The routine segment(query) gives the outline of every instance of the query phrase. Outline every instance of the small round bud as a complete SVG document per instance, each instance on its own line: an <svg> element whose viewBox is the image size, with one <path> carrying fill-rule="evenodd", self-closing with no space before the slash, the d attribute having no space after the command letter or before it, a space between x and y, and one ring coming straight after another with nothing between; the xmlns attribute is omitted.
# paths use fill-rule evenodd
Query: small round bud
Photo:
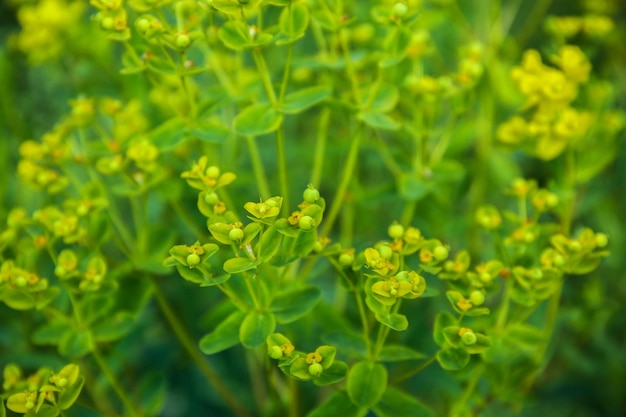
<svg viewBox="0 0 626 417"><path fill-rule="evenodd" d="M566 261L564 257L561 255L558 254L554 256L553 261L555 266L559 267L565 265Z"/></svg>
<svg viewBox="0 0 626 417"><path fill-rule="evenodd" d="M408 11L407 7L404 3L398 2L393 7L392 11L392 15L397 17L401 17L405 16Z"/></svg>
<svg viewBox="0 0 626 417"><path fill-rule="evenodd" d="M215 205L219 200L219 196L214 192L209 193L205 194L204 199L205 203L209 204L210 205Z"/></svg>
<svg viewBox="0 0 626 417"><path fill-rule="evenodd" d="M25 406L26 409L29 410L33 409L35 405L34 402L30 401L27 401L24 406Z"/></svg>
<svg viewBox="0 0 626 417"><path fill-rule="evenodd" d="M461 336L461 338L462 342L466 345L474 345L477 341L477 336L471 331L465 331Z"/></svg>
<svg viewBox="0 0 626 417"><path fill-rule="evenodd" d="M215 166L211 166L206 169L206 175L211 178L215 178L219 177L220 173L220 171L219 167Z"/></svg>
<svg viewBox="0 0 626 417"><path fill-rule="evenodd" d="M230 230L228 236L231 241L233 241L237 242L242 240L244 236L244 234L243 230L238 228L235 228Z"/></svg>
<svg viewBox="0 0 626 417"><path fill-rule="evenodd" d="M59 265L55 268L54 272L57 277L62 277L66 275L67 271L64 267Z"/></svg>
<svg viewBox="0 0 626 417"><path fill-rule="evenodd" d="M316 241L313 247L313 252L318 253L322 252L324 249L324 244L318 240L319 241Z"/></svg>
<svg viewBox="0 0 626 417"><path fill-rule="evenodd" d="M354 260L354 255L351 253L342 253L339 257L339 262L341 266L346 267L351 266Z"/></svg>
<svg viewBox="0 0 626 417"><path fill-rule="evenodd" d="M444 263L444 270L448 272L453 271L454 267L454 261L450 260L449 260Z"/></svg>
<svg viewBox="0 0 626 417"><path fill-rule="evenodd" d="M538 280L542 278L543 277L543 273L541 269L537 268L532 268L528 273L531 279Z"/></svg>
<svg viewBox="0 0 626 417"><path fill-rule="evenodd" d="M404 235L404 227L400 224L399 224L395 222L393 224L389 226L388 231L389 236L393 239L401 239Z"/></svg>
<svg viewBox="0 0 626 417"><path fill-rule="evenodd" d="M378 246L377 249L380 255L383 259L390 259L393 254L393 251L390 246L389 246L385 244Z"/></svg>
<svg viewBox="0 0 626 417"><path fill-rule="evenodd" d="M187 256L186 261L188 265L190 268L195 266L199 264L200 262L200 258L198 254L192 253Z"/></svg>
<svg viewBox="0 0 626 417"><path fill-rule="evenodd" d="M20 275L21 276L16 277L15 281L15 285L18 287L25 287L27 284L27 280L24 276Z"/></svg>
<svg viewBox="0 0 626 417"><path fill-rule="evenodd" d="M312 187L308 187L303 193L303 198L305 202L311 203L315 203L320 198L320 194L318 190Z"/></svg>
<svg viewBox="0 0 626 417"><path fill-rule="evenodd" d="M181 49L185 49L189 46L191 42L191 38L186 34L179 34L176 38L175 42L177 47Z"/></svg>
<svg viewBox="0 0 626 417"><path fill-rule="evenodd" d="M479 274L479 277L480 281L486 284L490 282L491 282L492 278L491 275L487 272L483 272Z"/></svg>
<svg viewBox="0 0 626 417"><path fill-rule="evenodd" d="M57 380L56 385L61 388L66 386L68 382L66 378L65 378L62 377Z"/></svg>
<svg viewBox="0 0 626 417"><path fill-rule="evenodd" d="M135 25L136 29L140 32L146 32L150 27L150 23L148 19L144 18L140 18L136 20Z"/></svg>
<svg viewBox="0 0 626 417"><path fill-rule="evenodd" d="M478 290L475 290L471 292L470 296L470 300L473 305L478 306L482 305L483 304L485 300L485 296L483 292Z"/></svg>
<svg viewBox="0 0 626 417"><path fill-rule="evenodd" d="M579 252L582 248L582 247L579 241L573 240L574 241L570 241L568 245L569 250L573 252Z"/></svg>
<svg viewBox="0 0 626 417"><path fill-rule="evenodd" d="M315 377L319 377L321 374L323 370L323 368L321 364L317 363L314 363L309 366L309 374Z"/></svg>
<svg viewBox="0 0 626 417"><path fill-rule="evenodd" d="M434 247L433 254L435 259L439 261L441 261L447 258L449 253L448 249L441 245Z"/></svg>
<svg viewBox="0 0 626 417"><path fill-rule="evenodd" d="M553 208L557 206L559 202L558 196L552 193L549 193L546 197L546 205L551 208Z"/></svg>
<svg viewBox="0 0 626 417"><path fill-rule="evenodd" d="M307 231L313 229L315 226L315 220L310 216L302 216L299 220L298 224L300 229Z"/></svg>
<svg viewBox="0 0 626 417"><path fill-rule="evenodd" d="M283 355L283 351L280 346L276 345L272 346L269 352L269 356L273 359L280 359Z"/></svg>
<svg viewBox="0 0 626 417"><path fill-rule="evenodd" d="M101 27L106 30L110 30L113 29L115 23L113 18L111 17L104 17L100 22Z"/></svg>
<svg viewBox="0 0 626 417"><path fill-rule="evenodd" d="M597 233L595 236L595 242L596 246L600 248L605 247L608 243L608 237L606 234L602 233Z"/></svg>

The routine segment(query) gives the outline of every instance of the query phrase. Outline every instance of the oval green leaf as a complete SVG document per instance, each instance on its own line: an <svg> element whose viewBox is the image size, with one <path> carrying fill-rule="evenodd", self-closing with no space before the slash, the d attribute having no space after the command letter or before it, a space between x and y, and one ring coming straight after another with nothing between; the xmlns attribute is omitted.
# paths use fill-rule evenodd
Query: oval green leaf
<svg viewBox="0 0 626 417"><path fill-rule="evenodd" d="M303 4L297 3L298 4L292 3L282 10L279 20L279 27L281 32L289 38L295 38L301 36L306 31L309 21L309 12L307 7Z"/></svg>
<svg viewBox="0 0 626 417"><path fill-rule="evenodd" d="M395 388L389 387L379 402L373 409L378 417L431 417L434 415L432 410L415 398Z"/></svg>
<svg viewBox="0 0 626 417"><path fill-rule="evenodd" d="M200 350L205 354L209 355L217 353L236 345L240 342L239 335L239 330L243 321L246 316L245 312L237 311L230 315L211 332L207 334L200 340L199 345Z"/></svg>
<svg viewBox="0 0 626 417"><path fill-rule="evenodd" d="M317 287L310 286L303 288L288 291L278 294L272 303L270 311L274 313L276 320L280 323L290 323L302 317L311 311L321 298L321 290Z"/></svg>
<svg viewBox="0 0 626 417"><path fill-rule="evenodd" d="M387 371L383 364L365 361L363 361L354 365L350 371L347 382L347 391L349 396L353 403L359 407L369 408L377 404L382 397L387 387Z"/></svg>
<svg viewBox="0 0 626 417"><path fill-rule="evenodd" d="M244 347L251 349L255 348L264 343L269 335L274 332L276 322L273 314L267 313L249 312L241 324L239 331L239 338Z"/></svg>
<svg viewBox="0 0 626 417"><path fill-rule="evenodd" d="M308 88L302 89L291 93L285 96L280 111L287 114L295 114L300 113L324 100L326 98L331 95L332 89L328 86L315 86Z"/></svg>
<svg viewBox="0 0 626 417"><path fill-rule="evenodd" d="M245 108L235 117L233 126L236 133L245 136L256 136L270 133L278 129L283 121L283 115L267 104L254 104Z"/></svg>
<svg viewBox="0 0 626 417"><path fill-rule="evenodd" d="M470 360L470 356L465 349L461 348L454 348L449 348L440 350L437 354L437 359L442 368L446 370L452 371L461 370L468 364Z"/></svg>
<svg viewBox="0 0 626 417"><path fill-rule="evenodd" d="M226 261L223 266L223 269L230 274L234 274L246 271L252 269L256 268L258 264L250 259L244 258L231 258Z"/></svg>

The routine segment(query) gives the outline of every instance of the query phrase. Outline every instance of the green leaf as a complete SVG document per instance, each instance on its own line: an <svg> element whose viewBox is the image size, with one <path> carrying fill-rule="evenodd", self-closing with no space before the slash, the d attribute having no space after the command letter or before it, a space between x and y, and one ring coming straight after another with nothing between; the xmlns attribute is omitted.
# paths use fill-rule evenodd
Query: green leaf
<svg viewBox="0 0 626 417"><path fill-rule="evenodd" d="M65 357L70 358L79 358L90 352L93 348L94 344L91 333L87 331L83 331L78 333L74 330L68 330L60 341L58 348L60 354Z"/></svg>
<svg viewBox="0 0 626 417"><path fill-rule="evenodd" d="M247 258L231 258L226 261L223 266L223 269L230 274L234 274L246 271L257 267L258 263L251 260Z"/></svg>
<svg viewBox="0 0 626 417"><path fill-rule="evenodd" d="M53 406L49 404L43 403L39 409L36 414L37 417L55 417L59 415L60 411L58 407ZM28 413L30 414L25 414L25 417L30 417L35 415L33 414Z"/></svg>
<svg viewBox="0 0 626 417"><path fill-rule="evenodd" d="M362 417L367 413L367 409L357 407L350 399L347 395L339 391L337 391L327 398L326 401L314 409L307 417Z"/></svg>
<svg viewBox="0 0 626 417"><path fill-rule="evenodd" d="M419 360L427 357L427 355L402 345L385 345L381 350L377 359L382 362L391 362L413 360Z"/></svg>
<svg viewBox="0 0 626 417"><path fill-rule="evenodd" d="M273 300L270 310L276 318L277 322L283 324L290 323L304 316L310 312L320 300L321 296L321 291L318 287L310 286L303 288L295 289L280 293Z"/></svg>
<svg viewBox="0 0 626 417"><path fill-rule="evenodd" d="M200 284L206 281L205 274L201 265L191 268L181 264L177 263L176 268L181 277L188 281L196 284Z"/></svg>
<svg viewBox="0 0 626 417"><path fill-rule="evenodd" d="M408 327L408 322L407 317L401 314L393 313L389 314L385 313L376 313L376 319L381 323L397 331L405 331Z"/></svg>
<svg viewBox="0 0 626 417"><path fill-rule="evenodd" d="M160 415L164 405L167 394L167 387L166 378L164 374L158 371L154 371L142 376L137 388L135 398L137 398L142 414L147 417Z"/></svg>
<svg viewBox="0 0 626 417"><path fill-rule="evenodd" d="M236 311L231 314L211 332L207 334L200 340L199 345L200 349L204 354L209 355L217 353L227 349L240 343L240 339L239 337L241 324L246 317L246 313L241 311Z"/></svg>
<svg viewBox="0 0 626 417"><path fill-rule="evenodd" d="M341 331L335 331L326 334L322 337L325 343L333 345L340 346L343 354L346 354L360 358L365 358L367 353L366 345L362 337L357 334L353 334Z"/></svg>
<svg viewBox="0 0 626 417"><path fill-rule="evenodd" d="M373 409L378 417L432 417L434 414L432 410L414 397L392 387L389 387L384 394L379 402Z"/></svg>
<svg viewBox="0 0 626 417"><path fill-rule="evenodd" d="M69 324L63 321L52 321L54 322L49 322L37 328L31 335L31 341L35 344L41 344L56 345L67 331L69 331L71 328Z"/></svg>
<svg viewBox="0 0 626 417"><path fill-rule="evenodd" d="M44 290L38 292L35 307L38 311L42 309L56 298L60 292L60 288L56 287L49 287Z"/></svg>
<svg viewBox="0 0 626 417"><path fill-rule="evenodd" d="M328 86L312 86L314 87L305 88L286 95L279 110L284 113L289 114L295 114L300 113L324 100L326 98L331 95L332 89Z"/></svg>
<svg viewBox="0 0 626 417"><path fill-rule="evenodd" d="M149 132L149 137L152 143L161 151L167 151L172 149L184 141L185 137L186 127L182 120L178 118L172 118L163 123Z"/></svg>
<svg viewBox="0 0 626 417"><path fill-rule="evenodd" d="M306 31L309 21L309 13L308 9L304 4L296 3L292 3L283 9L279 18L279 27L281 32L289 38L296 38L301 36Z"/></svg>
<svg viewBox="0 0 626 417"><path fill-rule="evenodd" d="M120 339L130 332L133 328L135 323L135 319L133 315L127 312L121 311L109 316L92 327L92 331L95 342L111 342Z"/></svg>
<svg viewBox="0 0 626 417"><path fill-rule="evenodd" d="M83 387L85 381L83 376L79 376L78 380L64 390L60 392L57 402L58 408L62 410L66 410L70 408L78 398ZM39 416L39 412L37 415Z"/></svg>
<svg viewBox="0 0 626 417"><path fill-rule="evenodd" d="M27 310L35 308L36 302L34 296L30 293L26 291L17 289L6 289L0 295L3 302L9 307L16 310Z"/></svg>
<svg viewBox="0 0 626 417"><path fill-rule="evenodd" d="M381 364L367 361L363 361L355 364L350 371L347 382L347 391L350 398L354 404L360 407L369 408L377 404L382 397L387 387L387 369Z"/></svg>
<svg viewBox="0 0 626 417"><path fill-rule="evenodd" d="M300 230L296 238L293 248L292 252L293 256L299 258L307 256L311 252L317 241L317 230L305 231Z"/></svg>
<svg viewBox="0 0 626 417"><path fill-rule="evenodd" d="M412 172L405 172L400 175L398 179L398 191L400 195L404 200L415 201L422 199L431 192L433 186L433 182L425 179L420 175L418 175Z"/></svg>
<svg viewBox="0 0 626 417"><path fill-rule="evenodd" d="M470 360L470 356L468 352L461 347L457 348L450 347L445 349L440 350L437 354L437 359L443 369L451 371L461 370L468 364Z"/></svg>
<svg viewBox="0 0 626 417"><path fill-rule="evenodd" d="M362 111L357 114L357 118L362 121L369 126L376 129L391 130L398 130L401 125L386 114L378 112L372 111Z"/></svg>
<svg viewBox="0 0 626 417"><path fill-rule="evenodd" d="M250 35L248 26L239 20L231 20L223 24L218 33L219 39L229 48L238 51L244 50L250 46Z"/></svg>
<svg viewBox="0 0 626 417"><path fill-rule="evenodd" d="M283 115L268 104L253 104L245 108L235 117L233 127L236 133L245 136L257 136L273 132L279 128L283 120Z"/></svg>
<svg viewBox="0 0 626 417"><path fill-rule="evenodd" d="M385 58L379 61L379 66L384 68L396 65L404 59L406 51L410 44L412 35L411 31L409 29L402 27L398 27L390 31L388 36L384 41L384 50L388 52L388 56Z"/></svg>
<svg viewBox="0 0 626 417"><path fill-rule="evenodd" d="M270 313L249 312L241 324L239 331L240 340L243 346L249 349L252 349L257 347L264 343L269 335L274 332L276 321L274 315Z"/></svg>
<svg viewBox="0 0 626 417"><path fill-rule="evenodd" d="M319 377L313 379L314 384L320 386L325 386L333 384L338 382L342 380L346 377L348 371L348 367L346 363L339 361L335 361L329 368L325 369Z"/></svg>
<svg viewBox="0 0 626 417"><path fill-rule="evenodd" d="M364 110L380 113L387 113L394 109L399 99L399 94L398 89L396 86L389 84L382 84L376 90L374 86L363 96L361 105ZM373 98L369 98L372 94L376 94Z"/></svg>
<svg viewBox="0 0 626 417"><path fill-rule="evenodd" d="M221 143L227 140L230 135L230 129L218 120L214 118L209 118L201 121L195 126L189 130L190 134L204 141L212 143Z"/></svg>
<svg viewBox="0 0 626 417"><path fill-rule="evenodd" d="M279 248L282 238L282 234L274 227L270 227L264 231L262 236L259 242L256 247L258 261L263 263L267 262L275 255Z"/></svg>

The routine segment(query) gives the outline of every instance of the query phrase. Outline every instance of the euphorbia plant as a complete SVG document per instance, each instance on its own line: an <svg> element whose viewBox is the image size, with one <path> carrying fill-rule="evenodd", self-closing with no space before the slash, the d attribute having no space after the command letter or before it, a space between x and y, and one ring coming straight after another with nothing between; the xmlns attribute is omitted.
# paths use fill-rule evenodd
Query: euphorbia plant
<svg viewBox="0 0 626 417"><path fill-rule="evenodd" d="M372 3L316 0L92 1L88 20L83 5L47 0L18 9L23 28L15 44L32 59L58 69L61 42L67 40L66 55L87 57L95 81L99 69L117 72L106 98L92 93L70 100L68 113L36 140L21 137L18 162L4 173L34 190L26 197L12 196L0 240L0 301L18 314L28 332L28 349L4 361L3 410L33 416L80 415L184 415L207 412L205 406L221 416L376 416L383 417L501 415L520 408L545 367L558 320L561 297L574 275L591 274L599 265L613 237L584 226L577 214L583 184L600 174L613 160L624 117L614 109L611 91L594 73L593 51L612 30L609 17L548 18L549 44L526 50L526 31L542 22L539 7L527 16L524 30L509 32L517 6L502 2L497 10L480 4L470 11L453 2L382 1ZM37 18L54 35L49 53L43 55L32 24ZM436 366L445 396L419 388ZM182 382L174 378L178 365L203 376L203 384L186 374ZM86 50L74 30L87 34L99 47ZM575 33L593 37L575 46ZM41 359L30 350L31 344L47 353ZM41 369L26 379L20 369ZM63 9L71 30L57 19Z"/></svg>

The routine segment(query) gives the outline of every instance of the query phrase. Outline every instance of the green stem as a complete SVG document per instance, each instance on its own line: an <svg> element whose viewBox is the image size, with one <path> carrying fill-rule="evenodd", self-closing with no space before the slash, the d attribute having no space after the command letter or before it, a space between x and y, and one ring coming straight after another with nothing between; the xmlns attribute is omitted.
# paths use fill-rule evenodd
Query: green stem
<svg viewBox="0 0 626 417"><path fill-rule="evenodd" d="M166 298L156 278L151 276L150 278L152 283L153 293L160 308L180 343L197 366L206 379L224 401L227 407L231 409L238 417L251 417L250 413L241 406L239 402L230 391L216 372L206 360L202 356L196 344L181 322Z"/></svg>
<svg viewBox="0 0 626 417"><path fill-rule="evenodd" d="M361 94L358 83L354 66L350 55L348 39L349 35L348 30L342 28L339 35L340 37L341 47L344 58L346 64L346 68L347 74L349 78L352 90L353 98L357 107L361 105L362 101Z"/></svg>
<svg viewBox="0 0 626 417"><path fill-rule="evenodd" d="M283 199L281 210L284 216L288 216L290 212L289 185L287 175L287 163L285 149L285 142L283 126L282 124L276 131L276 140L279 177L281 195Z"/></svg>
<svg viewBox="0 0 626 417"><path fill-rule="evenodd" d="M316 187L320 186L325 157L325 151L327 138L328 136L330 115L331 113L330 108L325 107L321 110L317 133L315 150L314 155L312 172L310 182Z"/></svg>
<svg viewBox="0 0 626 417"><path fill-rule="evenodd" d="M108 364L96 347L94 346L91 352L99 367L107 379L124 406L128 414L132 417L139 417L141 414L136 411L132 402L120 384L110 368Z"/></svg>
<svg viewBox="0 0 626 417"><path fill-rule="evenodd" d="M263 199L267 199L271 197L270 190L268 183L266 174L264 169L263 164L255 138L250 136L246 136L246 141L248 148L252 165L253 170L261 198Z"/></svg>
<svg viewBox="0 0 626 417"><path fill-rule="evenodd" d="M279 98L278 99L279 103L282 103L285 95L289 77L292 57L293 51L293 42L288 45L287 55L284 70L282 82L280 88Z"/></svg>
<svg viewBox="0 0 626 417"><path fill-rule="evenodd" d="M393 385L412 377L425 369L434 362L436 361L436 355L434 355L427 360L423 362L415 368L404 373L396 377L391 380L390 384Z"/></svg>
<svg viewBox="0 0 626 417"><path fill-rule="evenodd" d="M277 99L272 84L269 72L264 58L262 54L260 49L255 49L253 52L253 56L258 70L261 76L263 84L269 99L271 105L275 107L277 103Z"/></svg>
<svg viewBox="0 0 626 417"><path fill-rule="evenodd" d="M352 140L346 162L339 185L335 194L333 202L327 215L326 216L324 225L322 229L321 236L328 236L329 233L333 226L337 216L344 202L348 186L352 178L353 172L355 168L360 145L361 138L360 127L358 127Z"/></svg>

